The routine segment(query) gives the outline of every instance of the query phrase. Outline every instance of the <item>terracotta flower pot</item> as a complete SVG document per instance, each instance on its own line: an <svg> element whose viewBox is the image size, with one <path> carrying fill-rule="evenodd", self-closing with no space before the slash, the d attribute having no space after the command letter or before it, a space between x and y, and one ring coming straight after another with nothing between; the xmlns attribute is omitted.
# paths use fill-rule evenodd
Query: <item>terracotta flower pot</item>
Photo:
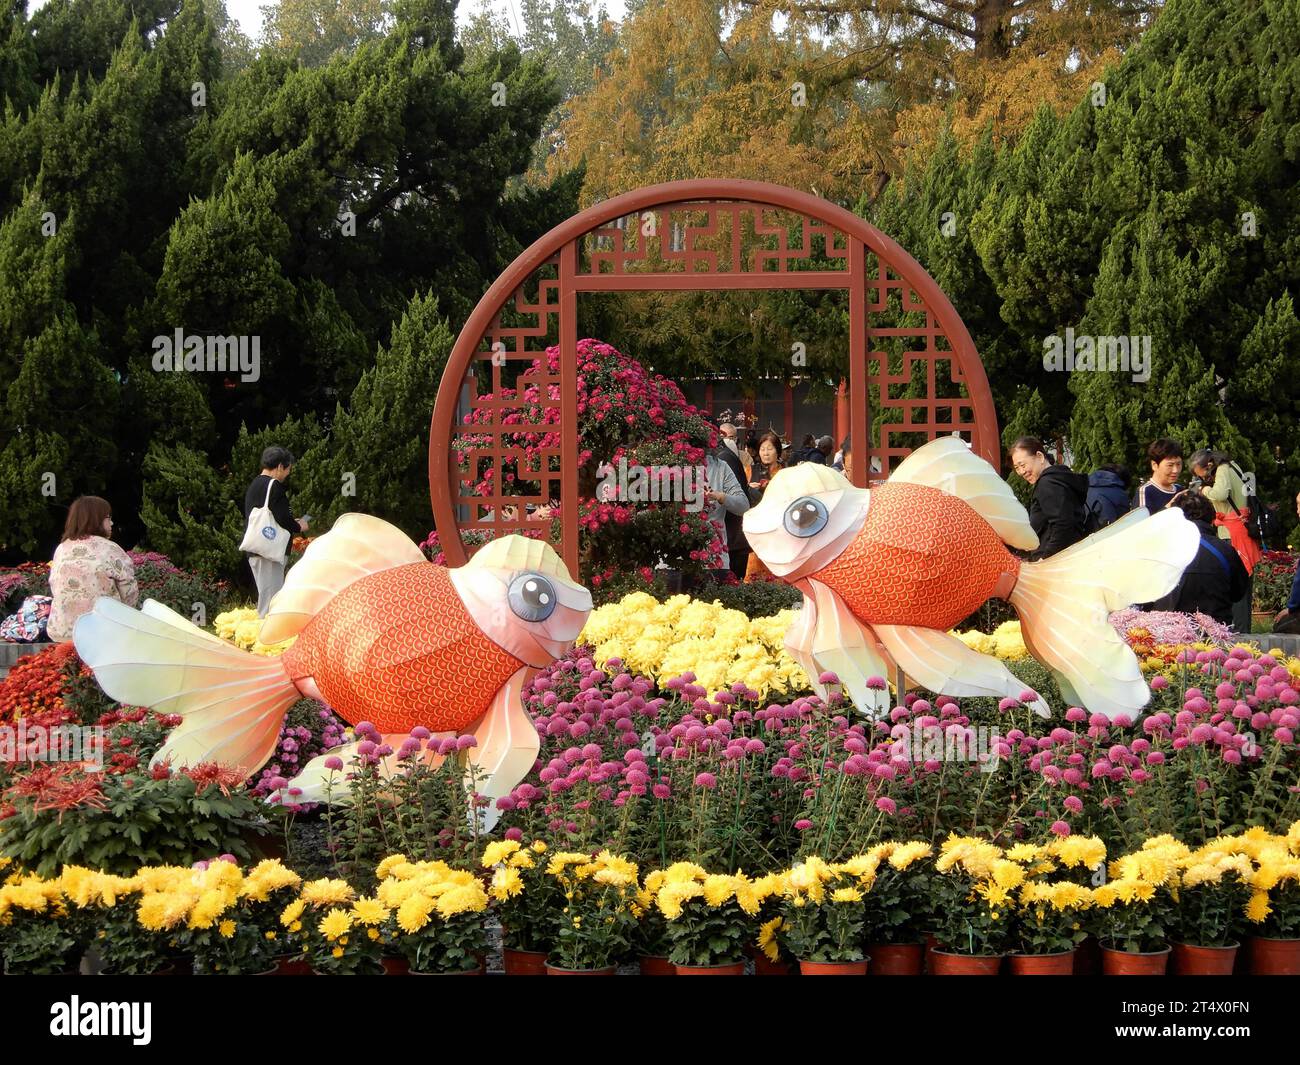
<svg viewBox="0 0 1300 1065"><path fill-rule="evenodd" d="M616 967L612 965L595 969L566 969L553 966L547 963L545 969L547 976L611 976L616 974Z"/></svg>
<svg viewBox="0 0 1300 1065"><path fill-rule="evenodd" d="M407 975L411 973L409 960L403 956L385 956L381 958L381 964L386 975Z"/></svg>
<svg viewBox="0 0 1300 1065"><path fill-rule="evenodd" d="M935 966L933 955L936 948L937 941L934 933L926 932L924 938L924 972L927 974L934 974Z"/></svg>
<svg viewBox="0 0 1300 1065"><path fill-rule="evenodd" d="M794 974L794 965L781 959L775 962L769 960L766 955L759 951L753 956L754 966L754 976L788 976Z"/></svg>
<svg viewBox="0 0 1300 1065"><path fill-rule="evenodd" d="M650 956L644 955L639 958L639 969L640 975L655 976L676 975L676 968L665 956Z"/></svg>
<svg viewBox="0 0 1300 1065"><path fill-rule="evenodd" d="M999 974L1003 955L967 955L948 952L936 949L931 952L932 963L931 974L937 975L980 976L995 976Z"/></svg>
<svg viewBox="0 0 1300 1065"><path fill-rule="evenodd" d="M1173 974L1181 976L1200 975L1232 975L1239 944L1233 944L1216 947L1209 947L1178 943L1172 945L1171 963Z"/></svg>
<svg viewBox="0 0 1300 1065"><path fill-rule="evenodd" d="M248 975L260 976L264 975L268 976L275 975L280 975L278 964L277 965L273 965L269 968L260 972L249 974Z"/></svg>
<svg viewBox="0 0 1300 1065"><path fill-rule="evenodd" d="M1165 975L1172 948L1166 947L1163 951L1138 953L1112 949L1102 946L1102 956L1103 974L1121 976Z"/></svg>
<svg viewBox="0 0 1300 1065"><path fill-rule="evenodd" d="M800 960L799 964L801 976L866 976L870 959L855 962L820 962Z"/></svg>
<svg viewBox="0 0 1300 1065"><path fill-rule="evenodd" d="M312 975L312 971L309 963L304 957L281 957L276 960L276 975Z"/></svg>
<svg viewBox="0 0 1300 1065"><path fill-rule="evenodd" d="M744 975L744 962L706 966L688 966L676 965L677 975L693 976L697 975L708 976L739 976Z"/></svg>
<svg viewBox="0 0 1300 1065"><path fill-rule="evenodd" d="M1075 950L1043 954L1013 954L1009 956L1011 974L1021 976L1074 975Z"/></svg>
<svg viewBox="0 0 1300 1065"><path fill-rule="evenodd" d="M524 975L533 976L546 974L546 952L517 950L510 948L503 948L503 967L506 975Z"/></svg>
<svg viewBox="0 0 1300 1065"><path fill-rule="evenodd" d="M1250 954L1249 969L1250 975L1300 975L1300 939L1275 939L1259 937L1254 937L1249 940Z"/></svg>
<svg viewBox="0 0 1300 1065"><path fill-rule="evenodd" d="M867 975L914 976L922 975L925 959L925 945L921 943L912 944L868 944L866 951L870 961Z"/></svg>

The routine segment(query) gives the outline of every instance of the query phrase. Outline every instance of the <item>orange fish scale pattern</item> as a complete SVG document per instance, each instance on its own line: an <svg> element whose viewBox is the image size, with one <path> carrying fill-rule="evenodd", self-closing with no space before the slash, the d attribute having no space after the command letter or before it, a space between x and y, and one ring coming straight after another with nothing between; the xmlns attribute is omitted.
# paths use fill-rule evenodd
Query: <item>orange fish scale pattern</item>
<svg viewBox="0 0 1300 1065"><path fill-rule="evenodd" d="M455 591L446 568L429 563L413 563L366 576L345 588L308 624L296 642L284 653L285 664L292 678L311 677L333 710L351 723L369 719L382 733L403 733L420 724L435 732L464 730L484 714L498 689L524 664L488 638L474 622Z"/></svg>
<svg viewBox="0 0 1300 1065"><path fill-rule="evenodd" d="M835 591L858 619L869 624L918 626L946 630L986 602L1004 573L1018 574L1020 560L1010 553L991 526L966 502L928 486L887 482L872 489L865 525L845 550L813 577Z"/></svg>

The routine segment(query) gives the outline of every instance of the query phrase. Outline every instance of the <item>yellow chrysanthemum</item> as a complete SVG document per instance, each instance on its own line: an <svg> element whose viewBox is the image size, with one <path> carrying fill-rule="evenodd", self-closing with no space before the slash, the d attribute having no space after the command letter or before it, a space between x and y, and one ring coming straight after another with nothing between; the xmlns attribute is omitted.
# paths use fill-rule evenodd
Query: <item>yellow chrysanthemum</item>
<svg viewBox="0 0 1300 1065"><path fill-rule="evenodd" d="M520 894L524 889L523 878L516 868L498 868L494 873L491 884L491 892L493 897L499 901L504 901Z"/></svg>
<svg viewBox="0 0 1300 1065"><path fill-rule="evenodd" d="M355 895L354 889L345 881L340 879L320 879L305 884L302 889L301 898L310 905L319 906L336 905L351 902Z"/></svg>
<svg viewBox="0 0 1300 1065"><path fill-rule="evenodd" d="M375 926L380 924L387 918L389 910L378 898L362 898L353 902L352 913L357 922L365 926Z"/></svg>
<svg viewBox="0 0 1300 1065"><path fill-rule="evenodd" d="M1264 891L1255 891L1251 895L1245 907L1245 915L1248 921L1258 924L1263 922L1271 912L1271 906L1268 893Z"/></svg>
<svg viewBox="0 0 1300 1065"><path fill-rule="evenodd" d="M759 930L757 938L757 945L770 962L776 962L779 955L778 933L785 928L785 923L782 917L777 916L761 924Z"/></svg>
<svg viewBox="0 0 1300 1065"><path fill-rule="evenodd" d="M300 920L305 910L306 904L301 898L288 904L282 912L279 919L282 926L287 928Z"/></svg>
<svg viewBox="0 0 1300 1065"><path fill-rule="evenodd" d="M235 921L228 919L224 919L218 926L218 930L220 935L225 938L232 938L236 930L236 925Z"/></svg>
<svg viewBox="0 0 1300 1065"><path fill-rule="evenodd" d="M467 912L482 912L487 907L488 897L477 882L471 885L458 885L439 896L436 905L438 913L445 919Z"/></svg>
<svg viewBox="0 0 1300 1065"><path fill-rule="evenodd" d="M349 912L339 908L333 908L319 921L318 928L320 932L327 940L334 941L345 935L352 926L352 916Z"/></svg>
<svg viewBox="0 0 1300 1065"><path fill-rule="evenodd" d="M703 894L706 902L711 908L716 908L724 904L734 896L735 890L735 882L732 877L718 874L711 874L704 879L703 886Z"/></svg>
<svg viewBox="0 0 1300 1065"><path fill-rule="evenodd" d="M831 901L837 903L857 903L862 901L864 897L862 891L855 887L842 887L834 890L831 894Z"/></svg>
<svg viewBox="0 0 1300 1065"><path fill-rule="evenodd" d="M400 904L397 910L397 924L404 933L413 934L419 931L427 925L435 906L435 900L425 895L419 894L413 894Z"/></svg>
<svg viewBox="0 0 1300 1065"><path fill-rule="evenodd" d="M481 859L481 865L486 868L493 867L506 860L521 848L520 842L513 840L502 840L489 843L485 849Z"/></svg>

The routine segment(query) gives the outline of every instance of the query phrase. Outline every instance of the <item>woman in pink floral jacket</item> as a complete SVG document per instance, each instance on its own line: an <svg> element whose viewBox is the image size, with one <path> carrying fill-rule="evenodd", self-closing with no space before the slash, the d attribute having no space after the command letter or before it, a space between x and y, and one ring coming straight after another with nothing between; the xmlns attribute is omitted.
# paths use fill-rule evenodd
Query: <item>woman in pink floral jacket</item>
<svg viewBox="0 0 1300 1065"><path fill-rule="evenodd" d="M99 497L82 495L70 507L62 540L54 554L49 577L52 599L47 631L50 640L59 642L72 639L74 622L83 614L90 612L96 599L102 595L117 598L130 607L137 604L139 592L133 566L125 551L109 539L113 524L109 502Z"/></svg>

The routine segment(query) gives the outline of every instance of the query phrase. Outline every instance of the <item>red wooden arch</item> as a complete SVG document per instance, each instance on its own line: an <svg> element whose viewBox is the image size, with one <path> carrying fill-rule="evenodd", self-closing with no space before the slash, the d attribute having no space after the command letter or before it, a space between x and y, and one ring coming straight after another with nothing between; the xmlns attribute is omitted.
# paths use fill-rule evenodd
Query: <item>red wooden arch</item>
<svg viewBox="0 0 1300 1065"><path fill-rule="evenodd" d="M573 575L578 575L577 293L639 290L784 289L847 290L849 301L849 425L854 443L853 479L860 485L885 476L911 449L893 436L962 434L994 467L1000 466L1000 442L995 410L983 366L969 333L947 297L921 266L891 238L849 211L808 193L769 183L735 179L697 179L647 186L592 206L553 228L517 257L482 297L458 336L444 372L433 411L429 445L429 481L434 520L448 565L462 565L467 556L461 533L477 529L497 536L551 525L529 520L522 501L561 501L561 554ZM499 399L506 364L532 366L541 359L529 382L538 384L559 439L537 466L515 479L538 484L538 494L503 491L502 460L522 463L524 453L500 442L520 427L505 424L503 412L516 404ZM469 406L490 410L487 424L475 423L467 470L461 468L455 441L469 430L457 421L465 390ZM874 445L869 411L873 389L877 408L897 411L897 421L881 420ZM469 493L483 468L495 470L491 496ZM487 362L492 399L479 396L476 366ZM559 342L558 373L547 369L544 349ZM817 250L838 268L803 269ZM797 216L802 240L790 240L789 215ZM915 397L917 379L924 378L925 397ZM948 364L948 380L939 380L937 367ZM900 312L916 324L897 324ZM873 326L882 317L896 324Z"/></svg>

